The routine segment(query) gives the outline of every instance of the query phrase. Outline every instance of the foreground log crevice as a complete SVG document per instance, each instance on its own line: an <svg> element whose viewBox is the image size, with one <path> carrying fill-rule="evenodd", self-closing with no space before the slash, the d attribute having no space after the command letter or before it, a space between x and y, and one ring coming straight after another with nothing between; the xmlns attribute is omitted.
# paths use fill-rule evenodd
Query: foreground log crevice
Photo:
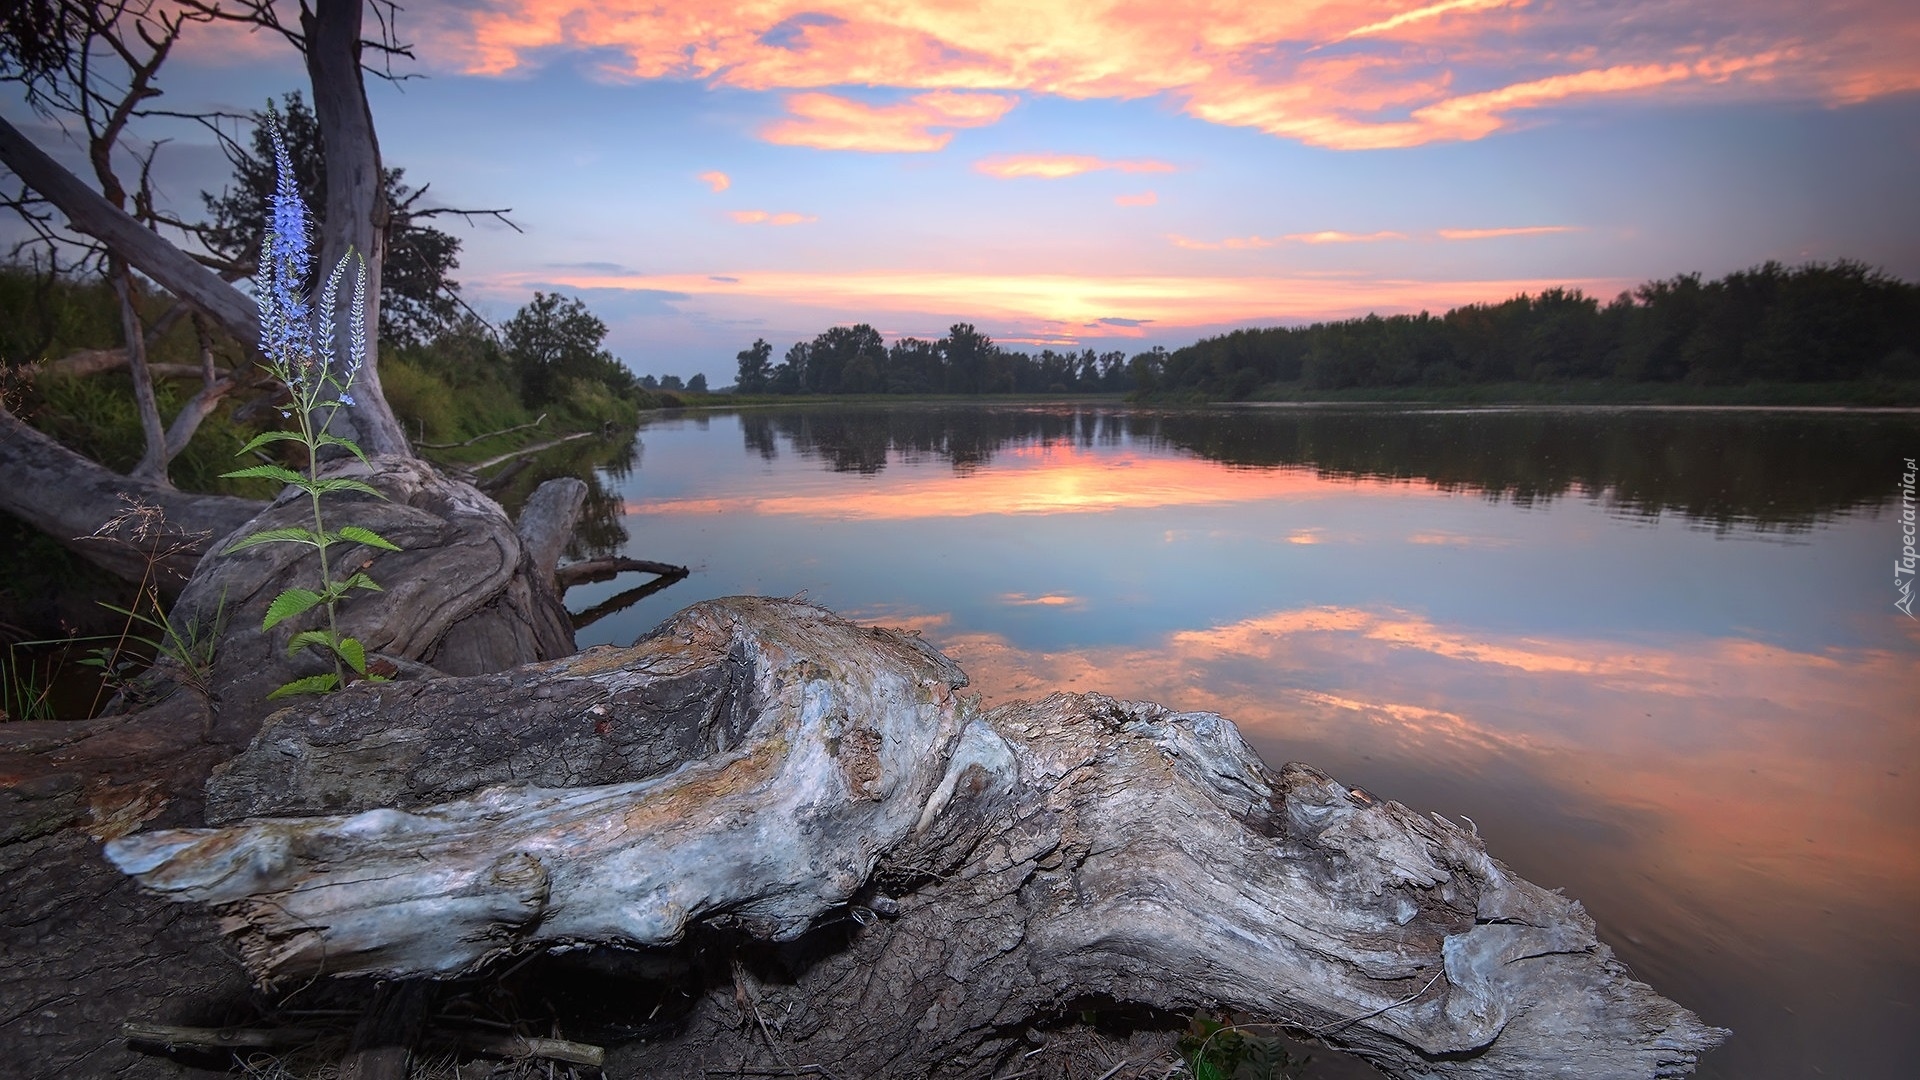
<svg viewBox="0 0 1920 1080"><path fill-rule="evenodd" d="M498 675L362 687L278 715L208 784L208 817L225 828L159 830L113 841L107 854L151 890L214 907L254 977L269 982L356 971L451 976L530 950L618 945L614 963L708 971L673 1029L612 1051L610 1075L641 1075L694 1062L818 1063L839 1075L988 1076L1030 1048L1029 1028L1074 1002L1107 1001L1162 1014L1228 1007L1351 1051L1396 1077L1678 1077L1725 1035L1632 979L1577 903L1513 876L1469 830L1346 786L1303 764L1269 771L1224 718L1087 694L982 709L959 693L965 674L916 638L850 624L802 603L737 597L693 606L629 649L604 648ZM716 959L712 934L733 935L735 956L784 956L777 979ZM741 1023L749 1011L780 1025Z"/></svg>

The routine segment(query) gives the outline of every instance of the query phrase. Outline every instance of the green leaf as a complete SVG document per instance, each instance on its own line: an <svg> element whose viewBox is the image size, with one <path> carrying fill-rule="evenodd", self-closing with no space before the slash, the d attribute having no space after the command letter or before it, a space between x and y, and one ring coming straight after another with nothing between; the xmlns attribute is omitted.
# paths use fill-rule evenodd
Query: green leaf
<svg viewBox="0 0 1920 1080"><path fill-rule="evenodd" d="M333 445L343 447L352 453L364 464L370 465L366 455L354 441L342 437L320 432L316 439L316 445Z"/></svg>
<svg viewBox="0 0 1920 1080"><path fill-rule="evenodd" d="M343 592L347 589L359 588L371 591L383 591L382 587L361 572L356 572L339 584Z"/></svg>
<svg viewBox="0 0 1920 1080"><path fill-rule="evenodd" d="M294 695L327 693L338 686L338 676L332 672L297 679L287 683L269 693L266 699L271 700Z"/></svg>
<svg viewBox="0 0 1920 1080"><path fill-rule="evenodd" d="M288 588L276 597L268 608L262 628L263 631L269 630L278 623L308 610L321 603L324 599L321 594L312 590L297 588Z"/></svg>
<svg viewBox="0 0 1920 1080"><path fill-rule="evenodd" d="M272 442L283 441L290 441L301 442L302 438L298 433L285 430L270 430L258 434L237 452L235 456L244 455Z"/></svg>
<svg viewBox="0 0 1920 1080"><path fill-rule="evenodd" d="M335 647L335 651L358 675L366 676L366 660L364 646L359 640L351 637L342 637Z"/></svg>
<svg viewBox="0 0 1920 1080"><path fill-rule="evenodd" d="M308 478L282 466L270 464L261 464L221 474L226 478L246 478L257 477L276 480L289 485L305 486L309 483Z"/></svg>
<svg viewBox="0 0 1920 1080"><path fill-rule="evenodd" d="M401 551L402 549L371 530L358 526L342 526L335 535L341 539L348 540L389 551Z"/></svg>
<svg viewBox="0 0 1920 1080"><path fill-rule="evenodd" d="M348 477L334 477L316 480L304 485L310 490L321 495L341 491L356 491L372 495L379 498L386 498L379 491L363 481Z"/></svg>
<svg viewBox="0 0 1920 1080"><path fill-rule="evenodd" d="M265 530L254 533L238 541L225 550L222 554L229 554L264 543L281 542L301 543L313 547L321 547L322 538L311 530L298 527L287 527Z"/></svg>
<svg viewBox="0 0 1920 1080"><path fill-rule="evenodd" d="M304 647L316 645L332 648L332 631L327 629L318 629L299 632L289 642L287 651L289 656L295 655Z"/></svg>

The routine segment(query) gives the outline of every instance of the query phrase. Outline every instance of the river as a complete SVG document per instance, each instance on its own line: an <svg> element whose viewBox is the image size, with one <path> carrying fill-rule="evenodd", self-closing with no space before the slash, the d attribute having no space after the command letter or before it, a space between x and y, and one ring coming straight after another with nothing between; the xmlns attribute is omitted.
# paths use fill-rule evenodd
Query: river
<svg viewBox="0 0 1920 1080"><path fill-rule="evenodd" d="M1920 455L1920 415L1770 411L1334 408L1159 411L1074 407L806 407L663 415L644 426L630 466L600 474L588 546L693 567L691 577L581 630L580 645L629 642L685 604L728 594L802 595L855 619L914 629L960 661L989 703L1068 688L1219 712L1235 720L1270 764L1301 759L1385 797L1473 822L1495 855L1525 877L1580 898L1636 975L1735 1036L1702 1062L1702 1077L1912 1076L1920 1044L1920 622L1894 609L1903 460ZM569 605L582 611L634 582L574 588Z"/></svg>

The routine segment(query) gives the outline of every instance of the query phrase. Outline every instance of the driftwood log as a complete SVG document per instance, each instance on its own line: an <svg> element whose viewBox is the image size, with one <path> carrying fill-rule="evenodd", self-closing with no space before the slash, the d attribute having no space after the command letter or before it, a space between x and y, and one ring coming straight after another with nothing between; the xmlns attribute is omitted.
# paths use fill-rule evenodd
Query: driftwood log
<svg viewBox="0 0 1920 1080"><path fill-rule="evenodd" d="M517 526L494 500L416 458L373 457L370 467L350 457L330 463L323 475L363 479L383 495L329 494L324 508L329 528L352 524L371 529L403 549L394 553L354 544L332 548L333 567L341 575L363 570L383 591L354 591L338 610L339 628L401 671L470 676L573 653L572 627L553 580L553 564L575 523L585 484L570 477L549 482L534 493ZM215 708L225 726L251 732L267 711L266 694L292 679L327 669L314 649L289 656L286 646L295 633L319 625L319 609L259 633L267 607L286 587L315 587L316 562L307 548L290 544L263 544L225 555L232 543L262 529L312 525L312 510L304 494L290 487L277 501L211 546L218 555L201 563L171 612L174 623L227 624L209 681Z"/></svg>
<svg viewBox="0 0 1920 1080"><path fill-rule="evenodd" d="M601 648L499 674L364 686L280 711L207 785L206 828L154 830L110 842L107 857L151 891L212 909L254 979L272 985L355 972L444 978L538 951L612 947L640 968L707 963L715 938L777 951L779 971L735 958L669 1028L611 1051L608 1076L695 1075L706 1065L763 1075L809 1067L836 1076L1000 1076L1065 1016L1107 1007L1159 1016L1224 1007L1357 1054L1395 1077L1659 1077L1683 1075L1725 1035L1630 977L1577 903L1519 879L1488 854L1475 834L1294 764L1270 772L1225 718L1088 694L980 710L955 665L914 637L852 624L793 601L735 598L692 606L631 648Z"/></svg>

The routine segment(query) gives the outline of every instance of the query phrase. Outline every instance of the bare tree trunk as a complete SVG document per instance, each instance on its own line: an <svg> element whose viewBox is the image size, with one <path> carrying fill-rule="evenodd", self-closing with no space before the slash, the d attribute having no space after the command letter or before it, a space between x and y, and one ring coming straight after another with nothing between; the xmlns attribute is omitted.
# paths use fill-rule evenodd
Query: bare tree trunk
<svg viewBox="0 0 1920 1080"><path fill-rule="evenodd" d="M327 193L319 264L327 273L352 250L366 260L368 324L365 363L358 374L352 404L345 410L356 431L351 437L369 454L412 456L412 446L384 398L378 370L378 309L389 207L385 203L378 143L360 69L363 0L318 0L311 12L303 7L301 19L307 42L306 57L327 167ZM317 314L343 329L349 295L343 295L341 309ZM335 332L336 362L344 371L348 335Z"/></svg>
<svg viewBox="0 0 1920 1080"><path fill-rule="evenodd" d="M168 453L167 434L160 417L145 348L145 334L139 317L132 275L125 262L118 257L109 255L108 274L119 306L134 397L143 435L143 452L141 458L131 471L131 477L168 488L172 486L167 474L167 468L173 455Z"/></svg>
<svg viewBox="0 0 1920 1080"><path fill-rule="evenodd" d="M645 641L502 675L353 690L278 716L209 784L208 816L225 828L151 831L113 841L107 855L151 890L214 907L257 979L298 982L324 972L447 976L530 950L597 943L644 949L629 968L700 967L702 949L735 956L672 1028L610 1057L609 1075L659 1075L707 1064L788 1070L805 1061L836 1075L988 1076L1034 1048L1032 1031L1089 1008L1124 1008L1149 1017L1225 1007L1361 1055L1392 1077L1659 1077L1683 1075L1726 1035L1634 980L1601 942L1579 904L1514 877L1469 831L1295 765L1269 772L1226 719L1089 695L1060 695L983 712L956 693L966 676L917 638L851 624L794 601L734 598L690 607Z"/></svg>

